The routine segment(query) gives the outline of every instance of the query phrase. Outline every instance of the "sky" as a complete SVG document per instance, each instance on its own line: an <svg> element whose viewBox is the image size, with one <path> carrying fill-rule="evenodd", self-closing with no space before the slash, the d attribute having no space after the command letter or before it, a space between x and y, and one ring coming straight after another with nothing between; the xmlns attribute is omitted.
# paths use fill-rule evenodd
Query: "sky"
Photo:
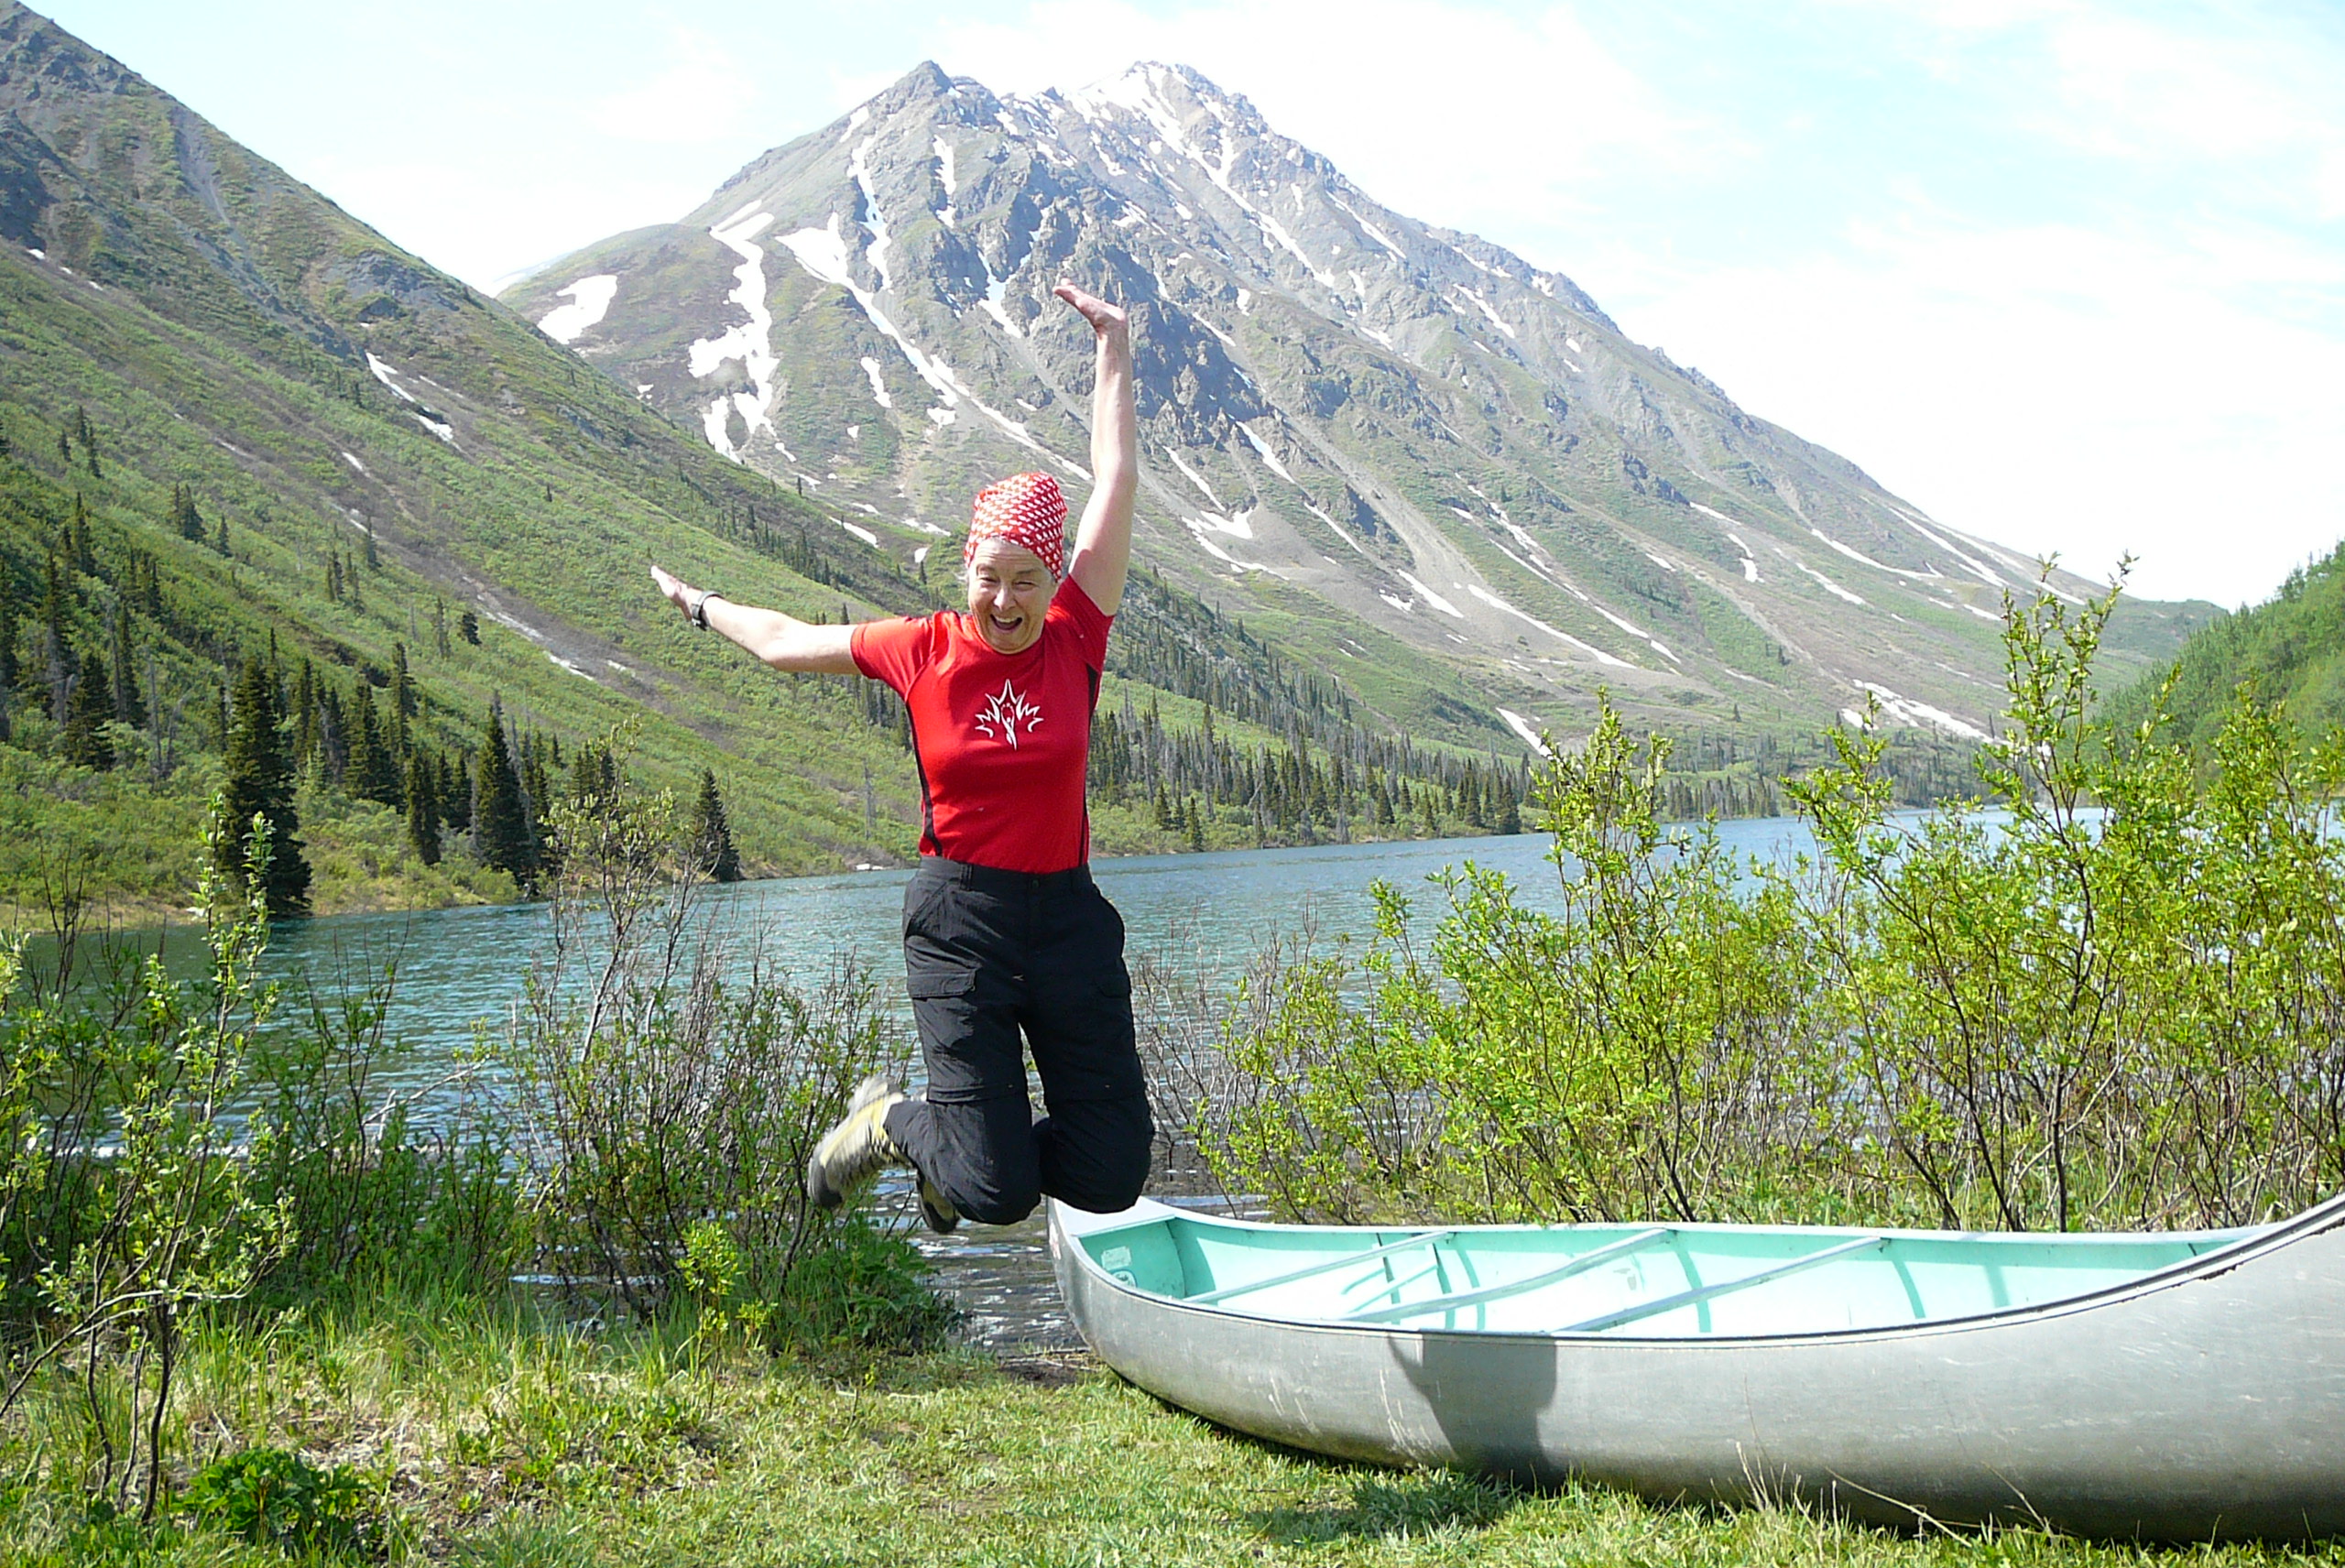
<svg viewBox="0 0 2345 1568"><path fill-rule="evenodd" d="M1194 65L1396 211L1478 234L1582 285L1629 334L1706 372L1747 408L1838 452L1944 522L2104 579L2129 554L2136 594L2252 603L2345 536L2345 5L2289 0L1031 0L948 7L883 0L724 7L616 0L49 0L36 5L420 256L486 288L616 231L675 219L757 153L827 123L927 59L1005 93L1083 86L1146 59Z"/></svg>

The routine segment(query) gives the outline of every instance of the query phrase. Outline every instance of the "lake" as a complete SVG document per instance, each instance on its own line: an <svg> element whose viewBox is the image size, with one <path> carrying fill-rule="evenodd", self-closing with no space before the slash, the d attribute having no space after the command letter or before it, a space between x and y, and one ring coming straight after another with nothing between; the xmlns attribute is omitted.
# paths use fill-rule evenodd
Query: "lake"
<svg viewBox="0 0 2345 1568"><path fill-rule="evenodd" d="M1092 869L1125 919L1130 956L1156 953L1218 984L1232 981L1268 938L1313 927L1323 939L1372 931L1371 882L1381 877L1412 897L1414 920L1429 931L1445 900L1425 878L1467 862L1507 874L1529 907L1553 907L1558 885L1545 834L1098 859ZM384 915L344 916L278 924L262 969L267 977L333 986L341 975L361 980L395 957L398 977L387 1028L409 1050L388 1082L426 1093L417 1120L431 1120L429 1085L446 1077L454 1052L472 1044L477 1029L499 1029L550 928L545 905L529 904ZM845 953L868 961L909 1039L900 947L901 897L910 871L889 870L750 882L705 890L704 909L745 937L755 936L792 978L818 979ZM963 1306L969 1337L982 1345L1060 1346L1075 1343L1056 1302L1039 1217L1012 1227L966 1226L949 1237L928 1236L898 1187L883 1187L882 1210L909 1224L944 1290ZM1719 839L1740 855L1778 860L1812 844L1801 824L1787 818L1721 822ZM198 932L176 930L162 939L169 966L189 973L202 963Z"/></svg>

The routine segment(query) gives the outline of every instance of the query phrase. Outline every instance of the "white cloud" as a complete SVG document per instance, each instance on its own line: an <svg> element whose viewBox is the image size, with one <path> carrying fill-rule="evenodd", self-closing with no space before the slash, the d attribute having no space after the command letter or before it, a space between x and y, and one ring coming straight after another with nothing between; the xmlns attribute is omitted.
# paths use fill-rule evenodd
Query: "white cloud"
<svg viewBox="0 0 2345 1568"><path fill-rule="evenodd" d="M736 52L718 39L692 31L681 31L669 40L670 63L640 82L595 99L592 107L592 122L597 130L623 141L660 144L734 143L755 131L752 114L760 97L758 83L739 62Z"/></svg>
<svg viewBox="0 0 2345 1568"><path fill-rule="evenodd" d="M1689 271L1663 280L1631 310L1630 323L1681 346L1750 407L1845 454L1948 523L2023 550L2057 550L2071 566L2099 575L2127 551L2141 557L2134 588L2153 597L2209 597L2230 604L2268 592L2289 567L2345 534L2345 472L2332 459L2345 376L2345 338L2305 330L2258 308L2257 294L2277 278L2334 292L2343 284L2337 260L2266 235L2264 244L2192 243L2187 234L2130 238L2075 226L1987 227L1925 216L1899 224L1853 226L1841 248L1786 265Z"/></svg>

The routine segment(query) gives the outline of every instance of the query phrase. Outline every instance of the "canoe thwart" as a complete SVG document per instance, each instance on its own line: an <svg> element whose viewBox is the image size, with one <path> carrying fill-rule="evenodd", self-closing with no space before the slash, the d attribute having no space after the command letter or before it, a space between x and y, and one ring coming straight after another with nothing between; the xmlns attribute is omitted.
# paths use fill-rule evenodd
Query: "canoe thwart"
<svg viewBox="0 0 2345 1568"><path fill-rule="evenodd" d="M1302 1268L1266 1279L1236 1284L1183 1299L1190 1305L1209 1305L1251 1292L1265 1290L1305 1279L1357 1263L1364 1263L1419 1247L1429 1246L1453 1236L1454 1230L1443 1229L1414 1234L1402 1240L1362 1251L1346 1252Z"/></svg>
<svg viewBox="0 0 2345 1568"><path fill-rule="evenodd" d="M1557 1267L1513 1281L1456 1292L1419 1301L1355 1311L1340 1321L1350 1323L1386 1323L1476 1306L1554 1284L1626 1255L1674 1234L1668 1227L1653 1227L1582 1254Z"/></svg>
<svg viewBox="0 0 2345 1568"><path fill-rule="evenodd" d="M1555 1332L1568 1334L1597 1333L1764 1284L1836 1259L1885 1246L1889 1238L1873 1235L1808 1254L1748 1275L1609 1312L1568 1325Z"/></svg>

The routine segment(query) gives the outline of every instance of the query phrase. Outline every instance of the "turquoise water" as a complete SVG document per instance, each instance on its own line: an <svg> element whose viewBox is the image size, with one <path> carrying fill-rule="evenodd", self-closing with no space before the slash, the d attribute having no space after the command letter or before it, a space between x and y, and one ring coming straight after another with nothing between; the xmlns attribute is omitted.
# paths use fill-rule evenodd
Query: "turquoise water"
<svg viewBox="0 0 2345 1568"><path fill-rule="evenodd" d="M1381 877L1412 897L1414 920L1429 931L1445 900L1427 877L1469 862L1507 874L1531 907L1553 906L1558 883L1545 835L1530 835L1103 859L1093 864L1097 881L1126 920L1129 953L1153 955L1212 984L1232 981L1268 938L1312 929L1321 940L1367 936L1372 926L1371 882ZM551 937L546 907L535 904L283 922L275 929L263 968L268 977L333 988L398 964L387 1032L408 1050L385 1084L421 1090L446 1078L453 1052L502 1028L530 964ZM704 890L703 910L739 937L761 939L769 956L796 979L818 980L845 954L870 963L909 1039L900 944L902 893L909 871L879 871L753 882ZM917 1236L944 1287L965 1308L972 1338L987 1344L1068 1344L1037 1220L1012 1228L968 1227L950 1237ZM1780 860L1811 844L1795 821L1772 819L1720 823L1720 840L1742 855ZM191 971L202 959L195 932L180 931L159 938L173 969ZM881 1205L902 1224L917 1220L901 1194L885 1192ZM418 1120L431 1119L428 1090Z"/></svg>
<svg viewBox="0 0 2345 1568"><path fill-rule="evenodd" d="M1096 879L1126 920L1129 953L1152 954L1213 981L1232 978L1269 937L1313 927L1321 938L1367 935L1372 920L1371 881L1381 877L1412 896L1419 921L1429 930L1444 901L1426 877L1468 862L1506 873L1532 906L1553 905L1557 880L1545 835L1527 835L1114 858L1094 862ZM409 1078L439 1077L452 1051L473 1042L475 1027L499 1028L551 931L544 905L526 904L397 914L344 916L279 923L263 965L268 977L331 985L398 963L389 1030L415 1052ZM900 912L907 871L892 870L750 882L702 890L703 910L741 939L755 938L794 979L818 979L843 955L853 954L875 967L884 995L901 1008ZM1721 841L1740 853L1774 859L1810 844L1805 833L1789 818L1721 823ZM181 930L164 939L174 969L201 962L195 933Z"/></svg>

